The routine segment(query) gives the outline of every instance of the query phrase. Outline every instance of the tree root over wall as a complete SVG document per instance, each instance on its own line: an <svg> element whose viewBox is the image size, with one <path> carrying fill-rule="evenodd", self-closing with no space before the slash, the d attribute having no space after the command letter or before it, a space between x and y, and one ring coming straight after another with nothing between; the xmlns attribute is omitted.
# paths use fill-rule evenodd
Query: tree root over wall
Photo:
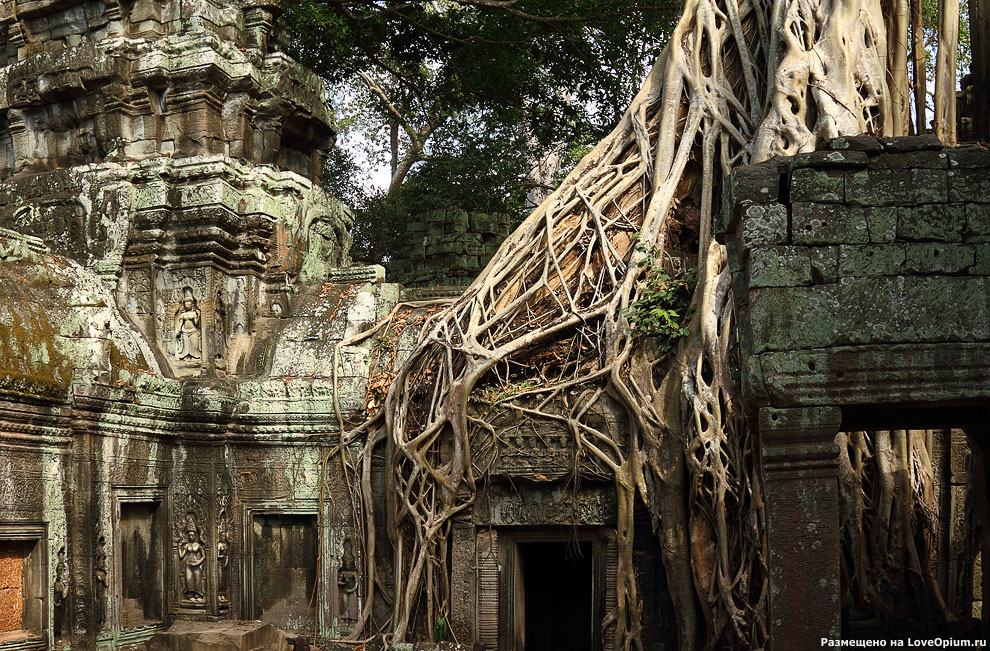
<svg viewBox="0 0 990 651"><path fill-rule="evenodd" d="M555 423L569 432L576 446L575 473L592 464L612 477L618 499L617 609L610 615L617 649L642 649L641 603L633 573L633 512L636 499L648 505L659 540L676 613L679 648L714 647L761 648L767 640L768 580L765 553L765 517L752 437L743 417L739 396L733 302L723 248L712 240L712 222L726 175L736 166L814 149L823 140L842 135L889 132L885 33L878 0L687 0L673 36L619 125L515 231L463 296L428 320L416 349L398 371L380 413L342 437L340 449L362 451L340 457L361 476L355 501L365 535L363 609L356 636L370 633L375 598L386 598L393 612L388 627L396 640L428 635L450 609L449 537L453 517L469 512L490 469L499 433L477 402L482 393L522 418ZM672 273L696 258L699 270L689 334L672 354L661 354L657 342L631 330L626 309L646 294L650 258L668 261ZM384 517L394 556L395 592L385 595L376 560L375 519ZM387 456L387 513L375 513L371 485L371 453L381 443ZM903 497L907 479L894 473L888 490ZM897 497L884 517L903 518L904 503ZM914 564L922 553L890 561ZM857 518L855 499L844 517ZM924 566L914 576L927 581Z"/></svg>

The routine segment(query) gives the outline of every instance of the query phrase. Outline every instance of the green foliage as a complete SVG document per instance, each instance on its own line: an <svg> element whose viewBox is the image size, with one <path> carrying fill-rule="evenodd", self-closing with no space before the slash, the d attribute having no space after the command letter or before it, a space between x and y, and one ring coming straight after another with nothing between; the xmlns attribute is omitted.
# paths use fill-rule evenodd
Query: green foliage
<svg viewBox="0 0 990 651"><path fill-rule="evenodd" d="M449 641L449 627L445 618L439 617L436 621L433 632L433 638L436 643Z"/></svg>
<svg viewBox="0 0 990 651"><path fill-rule="evenodd" d="M541 182L553 186L560 176L534 180L531 172L537 162L557 153L566 173L580 157L573 155L598 141L622 113L672 29L680 5L669 0L519 0L509 3L480 3L473 0L417 0L398 2L371 0L290 0L278 24L284 49L326 79L329 97L338 119L339 149L327 164L328 187L351 207L364 226L356 238L356 258L377 262L386 261L403 223L421 211L451 206L473 211L523 213L528 191ZM413 165L407 177L387 194L373 189L368 169L387 167L390 161L408 156ZM388 102L371 90L362 75L377 85Z"/></svg>
<svg viewBox="0 0 990 651"><path fill-rule="evenodd" d="M647 270L646 288L639 299L631 304L624 314L637 336L657 338L660 349L667 354L674 351L680 338L686 336L689 332L690 305L696 280L696 268L690 268L678 275L673 277L669 274L661 258L653 249L647 251L647 257L642 264Z"/></svg>

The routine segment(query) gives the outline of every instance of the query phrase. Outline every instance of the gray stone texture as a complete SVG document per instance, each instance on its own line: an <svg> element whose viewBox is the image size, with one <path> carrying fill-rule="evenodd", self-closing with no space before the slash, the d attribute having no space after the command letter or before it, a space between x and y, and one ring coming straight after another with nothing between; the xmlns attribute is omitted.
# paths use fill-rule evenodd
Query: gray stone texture
<svg viewBox="0 0 990 651"><path fill-rule="evenodd" d="M823 150L795 157L780 182L790 188L787 197L759 198L766 164L736 171L732 182L752 185L728 190L715 237L726 244L739 320L743 396L753 426L758 427L769 526L771 641L772 649L808 648L836 634L840 611L836 587L841 549L836 491L837 457L832 438L841 427L851 431L906 427L968 427L982 443L990 397L990 212L990 151L977 147L946 149L932 136L892 139L859 136L833 139ZM973 468L962 460L954 429L950 463L940 488L947 532L938 540L935 560L947 581L950 606L956 612L982 616L982 564L961 554L977 508L967 482ZM810 594L827 595L809 610ZM768 213L778 216L772 224L764 217ZM990 553L985 539L982 554Z"/></svg>

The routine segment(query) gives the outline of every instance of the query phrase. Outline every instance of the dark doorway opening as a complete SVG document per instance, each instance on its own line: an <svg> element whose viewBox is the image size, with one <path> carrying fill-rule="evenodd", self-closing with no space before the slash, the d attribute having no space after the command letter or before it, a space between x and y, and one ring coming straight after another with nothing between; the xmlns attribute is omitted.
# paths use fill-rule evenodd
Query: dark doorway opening
<svg viewBox="0 0 990 651"><path fill-rule="evenodd" d="M593 550L591 541L562 542L532 542L519 544L519 557L522 567L525 621L525 649L536 651L542 649L567 649L571 651L593 651Z"/></svg>
<svg viewBox="0 0 990 651"><path fill-rule="evenodd" d="M313 630L315 612L310 608L316 590L317 576L317 553L318 543L316 515L300 514L263 514L254 516L253 535L254 618L271 623L289 631Z"/></svg>
<svg viewBox="0 0 990 651"><path fill-rule="evenodd" d="M163 551L161 543L161 515L158 502L121 502L120 507L119 539L121 548L121 583L122 593L121 614L123 627L142 626L161 622L163 618L163 587L164 583L163 560Z"/></svg>

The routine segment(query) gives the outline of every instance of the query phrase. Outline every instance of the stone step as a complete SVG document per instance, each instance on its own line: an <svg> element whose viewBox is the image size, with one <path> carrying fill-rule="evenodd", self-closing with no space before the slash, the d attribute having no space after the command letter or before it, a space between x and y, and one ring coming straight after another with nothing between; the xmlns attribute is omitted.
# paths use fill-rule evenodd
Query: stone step
<svg viewBox="0 0 990 651"><path fill-rule="evenodd" d="M222 621L220 622L177 622L167 630L157 634L147 643L147 651L287 651L290 647L287 636L274 625L255 621Z"/></svg>

